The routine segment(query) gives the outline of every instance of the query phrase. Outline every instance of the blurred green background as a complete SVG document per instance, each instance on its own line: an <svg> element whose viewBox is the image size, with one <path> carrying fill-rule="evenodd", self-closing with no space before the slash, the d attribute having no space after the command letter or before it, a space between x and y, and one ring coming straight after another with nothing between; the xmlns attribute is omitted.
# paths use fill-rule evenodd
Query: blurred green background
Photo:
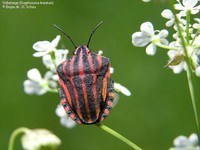
<svg viewBox="0 0 200 150"><path fill-rule="evenodd" d="M55 94L46 94L42 96L34 96L26 95L23 90L23 82L27 77L26 72L32 68L37 68L44 74L46 70L40 58L35 58L31 55L35 52L32 48L33 43L43 40L51 41L57 35L61 33L53 27L55 23L68 33L77 45L86 43L91 32L95 25L102 20L103 24L96 32L89 46L93 52L98 52L98 50L103 50L105 56L110 58L111 63L115 70L112 76L113 80L120 83L128 88L133 94L129 97L120 94L120 100L117 106L111 111L110 115L103 123L122 134L145 150L165 150L172 146L173 139L180 134L189 135L195 131L195 125L192 107L188 90L185 72L178 75L174 75L171 69L164 68L168 59L165 50L158 49L156 56L152 57L146 55L145 48L137 48L132 45L131 40L131 34L139 30L140 24L146 21L153 22L155 29L163 29L166 20L161 18L161 14L162 10L169 7L167 1L163 2L145 3L139 0L54 0L54 5L40 5L35 9L6 9L1 7L0 40L0 62L1 68L0 79L1 83L0 102L0 149L3 150L7 149L9 137L13 130L22 126L30 128L47 128L61 138L63 144L58 148L61 150L130 150L130 148L119 140L104 132L95 126L79 125L72 129L68 129L61 126L58 118L55 113L55 109L59 101L59 96ZM71 56L74 49L68 39L62 35L62 39L58 47L61 48L63 44L69 51ZM16 149L21 149L20 138L17 138Z"/></svg>

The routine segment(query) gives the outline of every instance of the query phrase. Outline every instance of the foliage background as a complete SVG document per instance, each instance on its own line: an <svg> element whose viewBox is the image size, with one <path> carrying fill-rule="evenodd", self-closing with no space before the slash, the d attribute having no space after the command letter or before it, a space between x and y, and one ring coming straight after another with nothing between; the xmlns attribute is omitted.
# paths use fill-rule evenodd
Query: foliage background
<svg viewBox="0 0 200 150"><path fill-rule="evenodd" d="M144 48L139 48L133 47L131 40L131 36L133 32L139 31L140 24L146 21L153 22L155 29L163 29L166 20L161 18L160 14L164 8L169 7L167 1L164 2L144 3L139 0L66 0L54 0L54 5L39 6L35 9L6 9L0 8L1 12L0 31L0 65L1 69L0 78L1 85L0 100L0 149L7 149L9 137L13 130L19 127L24 126L30 128L47 128L57 135L62 139L62 144L58 149L83 150L93 149L96 150L122 150L129 150L130 148L110 135L100 130L95 126L79 125L72 129L67 129L61 126L59 122L59 118L55 115L55 109L60 100L57 94L47 94L39 97L35 96L26 95L23 90L23 81L27 78L26 73L29 69L36 67L44 74L45 70L40 58L31 57L34 51L32 48L33 43L42 40L47 40L51 41L57 35L61 33L51 25L56 24L65 30L78 45L86 43L91 32L95 25L102 20L104 22L95 34L91 42L90 47L93 52L97 52L100 49L104 51L104 55L110 58L112 65L116 70L112 76L113 80L118 82L130 89L132 93L131 97L120 95L120 100L117 106L111 111L110 115L103 123L117 131L146 150L160 150L168 149L172 144L174 138L181 134L188 135L195 131L195 124L186 79L185 73L178 75L174 75L170 69L164 68L168 58L165 51L159 49L155 57L150 57L146 55ZM64 47L70 50L70 56L74 49L71 43L62 35L62 39L58 47ZM17 138L16 149L21 149L20 138Z"/></svg>

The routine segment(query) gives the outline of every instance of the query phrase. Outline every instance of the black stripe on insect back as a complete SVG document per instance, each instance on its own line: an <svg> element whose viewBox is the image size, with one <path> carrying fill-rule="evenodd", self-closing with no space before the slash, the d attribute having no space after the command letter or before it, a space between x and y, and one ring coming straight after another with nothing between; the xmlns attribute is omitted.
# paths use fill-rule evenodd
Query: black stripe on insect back
<svg viewBox="0 0 200 150"><path fill-rule="evenodd" d="M102 101L102 90L103 80L103 76L97 76L96 86L97 94L98 103L100 104L100 109L102 110L105 106L105 102Z"/></svg>
<svg viewBox="0 0 200 150"><path fill-rule="evenodd" d="M97 73L99 65L97 59L97 54L93 53L91 53L93 66L94 68L95 73Z"/></svg>
<svg viewBox="0 0 200 150"><path fill-rule="evenodd" d="M73 79L72 79L75 86L75 88L77 92L78 96L78 100L80 108L80 111L82 115L83 119L83 120L87 122L87 114L86 107L84 101L82 86L81 84L82 82L81 78L79 76L79 58L80 56L78 55L73 57L75 57L75 59L73 65L73 77L74 75ZM77 107L76 108L77 110Z"/></svg>
<svg viewBox="0 0 200 150"><path fill-rule="evenodd" d="M60 64L57 68L58 75L65 83L67 80L67 79L64 74L62 70L63 66L63 64Z"/></svg>
<svg viewBox="0 0 200 150"><path fill-rule="evenodd" d="M83 54L82 61L84 65L83 68L84 66L84 72L85 74L84 81L86 88L87 96L87 100L88 102L90 115L93 122L96 121L97 118L96 113L96 108L94 100L93 86L93 82L94 78L92 77L95 75L91 74L91 68L94 66L90 66L89 62L88 60L88 55L85 54L84 56ZM91 57L89 58L90 60L91 58Z"/></svg>
<svg viewBox="0 0 200 150"><path fill-rule="evenodd" d="M99 75L104 76L105 76L105 75L108 70L109 63L109 59L105 57L102 56L101 58L102 64L101 71L100 69Z"/></svg>
<svg viewBox="0 0 200 150"><path fill-rule="evenodd" d="M76 109L73 109L77 107L76 100L75 101L75 96L72 85L71 85L70 81L68 81L65 83L70 95L72 102L72 108L71 109L76 113L77 112Z"/></svg>
<svg viewBox="0 0 200 150"><path fill-rule="evenodd" d="M68 58L70 59L67 59L67 63L65 68L66 72L66 75L70 77L70 63L72 58Z"/></svg>

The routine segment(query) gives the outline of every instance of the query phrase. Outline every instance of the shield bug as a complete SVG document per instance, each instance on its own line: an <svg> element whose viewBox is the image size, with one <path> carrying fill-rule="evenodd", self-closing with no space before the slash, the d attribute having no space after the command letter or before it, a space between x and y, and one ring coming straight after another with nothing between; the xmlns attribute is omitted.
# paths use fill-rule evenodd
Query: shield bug
<svg viewBox="0 0 200 150"><path fill-rule="evenodd" d="M73 55L60 64L57 68L57 73L59 77L60 87L60 91L59 93L60 97L60 101L64 108L66 112L72 120L76 121L79 124L94 124L103 121L108 115L112 107L114 93L113 82L110 77L110 63L108 58L92 52L89 48L89 44L92 36L96 30L102 23L101 21L94 29L90 35L87 45L82 45L77 47L68 35L61 29L58 26L54 25L60 31L67 36L67 38L71 41L75 48Z"/></svg>

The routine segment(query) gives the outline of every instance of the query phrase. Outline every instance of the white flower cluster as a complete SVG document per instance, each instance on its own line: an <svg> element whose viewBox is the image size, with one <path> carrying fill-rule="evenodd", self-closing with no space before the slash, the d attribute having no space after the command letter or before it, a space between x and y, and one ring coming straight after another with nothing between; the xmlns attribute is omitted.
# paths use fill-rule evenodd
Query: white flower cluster
<svg viewBox="0 0 200 150"><path fill-rule="evenodd" d="M142 24L140 28L141 32L136 32L132 34L132 42L134 46L141 47L148 45L146 48L146 53L151 56L155 55L158 46L159 47L168 50L169 61L167 66L172 69L174 73L179 73L183 70L185 70L187 66L186 61L186 57L189 57L190 66L195 74L200 77L200 19L190 15L195 15L199 13L200 9L199 0L177 0L177 4L174 4L174 9L180 11L174 15L170 9L165 9L161 14L164 18L169 20L165 23L167 27L173 27L174 31L173 37L174 41L168 42L167 37L169 33L166 29L160 30L155 30L151 22L146 22ZM191 19L194 18L194 20ZM177 22L176 20L177 17Z"/></svg>
<svg viewBox="0 0 200 150"><path fill-rule="evenodd" d="M22 136L21 140L23 148L23 149L28 150L34 150L51 149L55 149L61 144L61 140L55 135L48 130L46 129L33 129L35 130L26 129L25 134Z"/></svg>
<svg viewBox="0 0 200 150"><path fill-rule="evenodd" d="M42 57L42 61L45 66L48 70L45 74L43 78L42 77L38 69L34 68L29 70L27 74L28 79L24 81L24 89L25 93L30 94L40 95L44 94L48 92L53 92L58 93L58 76L56 73L56 69L58 65L62 62L67 59L68 50L66 49L57 49L57 46L59 42L61 37L58 35L52 42L46 41L40 41L33 44L33 48L36 52L32 55L35 57ZM60 122L64 127L71 128L75 126L76 124L66 113L62 105L59 104L56 109L56 113L60 118ZM114 87L115 91L123 94L127 96L131 96L131 92L125 87L118 83L114 83ZM115 95L114 104L116 104L118 100L118 94L116 93ZM111 67L109 72L113 73L115 69ZM104 52L100 50L98 53L100 55Z"/></svg>
<svg viewBox="0 0 200 150"><path fill-rule="evenodd" d="M189 138L185 136L181 135L174 139L174 147L169 149L170 150L200 150L200 147L198 145L198 137L197 135L193 133L193 134L190 135Z"/></svg>
<svg viewBox="0 0 200 150"><path fill-rule="evenodd" d="M25 93L29 94L33 94L40 95L44 94L47 92L57 92L57 88L58 77L56 73L56 66L57 66L63 61L67 58L68 50L66 49L56 49L60 39L60 38L59 34L52 42L46 41L41 41L37 42L33 45L33 49L37 51L32 55L35 57L42 57L42 61L48 70L45 75L43 79L38 69L35 68L31 69L27 72L28 80L25 80L24 83L24 89Z"/></svg>

